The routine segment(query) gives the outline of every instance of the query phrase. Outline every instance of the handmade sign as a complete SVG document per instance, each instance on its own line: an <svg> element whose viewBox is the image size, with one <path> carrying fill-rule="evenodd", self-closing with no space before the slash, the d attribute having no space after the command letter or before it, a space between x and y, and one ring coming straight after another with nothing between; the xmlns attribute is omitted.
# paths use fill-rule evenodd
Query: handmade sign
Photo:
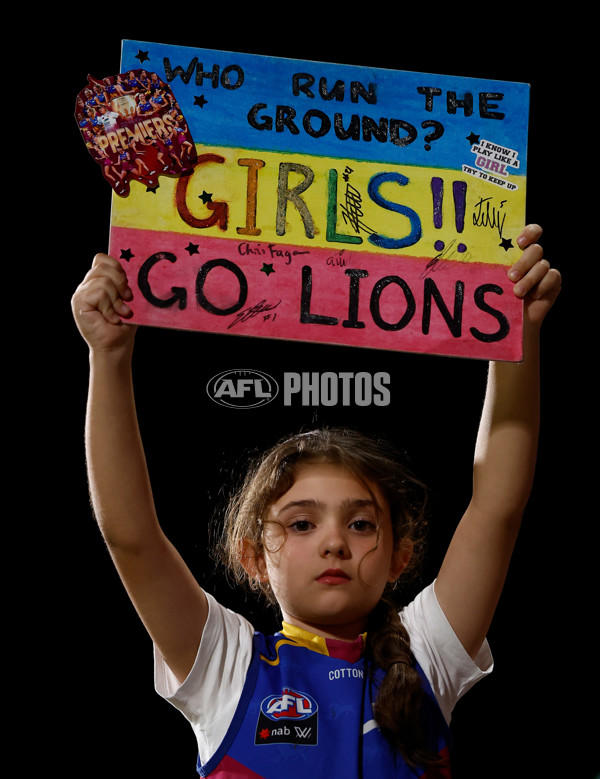
<svg viewBox="0 0 600 779"><path fill-rule="evenodd" d="M134 293L134 322L156 326L407 351L517 361L522 357L522 305L512 293L506 270L521 255L515 240L525 222L526 148L529 86L522 84L322 63L130 41L123 41L121 70L125 73L144 67L170 87L195 143L195 152L156 185L138 178L126 197L114 196L109 251L123 262ZM163 141L167 119L154 115L142 122L150 145ZM136 140L136 128L126 128L113 137L114 151L125 151Z"/></svg>

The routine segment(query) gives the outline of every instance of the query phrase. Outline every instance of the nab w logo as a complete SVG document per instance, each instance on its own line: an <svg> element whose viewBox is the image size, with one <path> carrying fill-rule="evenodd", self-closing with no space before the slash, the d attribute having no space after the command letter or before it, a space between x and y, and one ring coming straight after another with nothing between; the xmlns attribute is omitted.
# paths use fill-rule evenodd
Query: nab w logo
<svg viewBox="0 0 600 779"><path fill-rule="evenodd" d="M316 700L305 693L299 692L290 688L284 688L281 693L269 696L262 701L255 733L255 745L284 744L290 744L312 746L318 744L318 705Z"/></svg>
<svg viewBox="0 0 600 779"><path fill-rule="evenodd" d="M221 373L211 379L207 385L207 393L212 400L223 406L231 408L255 408L265 405L270 402L277 396L279 389L275 380L264 372L253 370L229 370Z"/></svg>

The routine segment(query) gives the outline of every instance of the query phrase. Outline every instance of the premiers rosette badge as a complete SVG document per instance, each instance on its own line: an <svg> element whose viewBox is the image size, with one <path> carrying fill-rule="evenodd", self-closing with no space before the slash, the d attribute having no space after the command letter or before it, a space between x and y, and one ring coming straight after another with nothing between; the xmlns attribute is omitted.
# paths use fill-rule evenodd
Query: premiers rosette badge
<svg viewBox="0 0 600 779"><path fill-rule="evenodd" d="M189 174L198 158L188 125L170 87L155 73L137 69L100 80L88 75L88 85L77 95L75 116L84 141L91 155L100 166L103 174L117 195L124 197L129 194L131 180L138 181L149 189L157 187L159 175L178 176Z"/></svg>

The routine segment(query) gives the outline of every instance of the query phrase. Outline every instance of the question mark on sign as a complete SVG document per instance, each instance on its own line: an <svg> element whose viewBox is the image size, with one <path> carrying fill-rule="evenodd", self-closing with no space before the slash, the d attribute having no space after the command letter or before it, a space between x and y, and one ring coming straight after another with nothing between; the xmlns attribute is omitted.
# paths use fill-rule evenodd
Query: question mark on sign
<svg viewBox="0 0 600 779"><path fill-rule="evenodd" d="M422 128L432 127L435 128L434 131L425 136L425 150L429 151L431 148L431 142L440 138L444 133L444 128L442 124L434 120L429 120L422 122Z"/></svg>

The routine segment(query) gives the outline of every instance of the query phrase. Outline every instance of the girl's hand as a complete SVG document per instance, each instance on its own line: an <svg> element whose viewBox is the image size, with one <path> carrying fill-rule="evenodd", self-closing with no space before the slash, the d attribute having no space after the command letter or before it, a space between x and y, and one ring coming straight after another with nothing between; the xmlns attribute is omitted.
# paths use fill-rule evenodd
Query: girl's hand
<svg viewBox="0 0 600 779"><path fill-rule="evenodd" d="M543 256L543 249L537 242L543 233L542 228L537 225L527 225L516 241L524 250L522 255L508 272L509 279L515 283L513 290L517 297L524 299L524 306L525 321L535 326L539 327L558 296L561 288L561 273L556 269L551 267L549 262Z"/></svg>
<svg viewBox="0 0 600 779"><path fill-rule="evenodd" d="M126 301L132 299L132 293L127 283L126 275L118 261L105 254L99 254L94 258L92 266L72 297L72 310L78 329L92 351L111 351L131 347L137 327L123 322L134 314Z"/></svg>

